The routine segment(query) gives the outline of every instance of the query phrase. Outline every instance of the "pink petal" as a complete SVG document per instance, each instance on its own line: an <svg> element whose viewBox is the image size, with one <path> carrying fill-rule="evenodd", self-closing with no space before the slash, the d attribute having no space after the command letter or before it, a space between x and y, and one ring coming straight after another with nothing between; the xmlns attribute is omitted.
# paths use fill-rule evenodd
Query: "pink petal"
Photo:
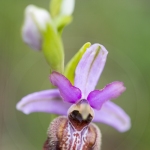
<svg viewBox="0 0 150 150"><path fill-rule="evenodd" d="M115 104L109 101L107 102L102 106L101 110L95 110L95 116L93 120L95 122L99 122L107 124L113 127L117 130L121 132L124 132L130 129L131 125L130 117L124 112L124 110Z"/></svg>
<svg viewBox="0 0 150 150"><path fill-rule="evenodd" d="M81 97L81 93L80 89L79 89L72 85L68 79L64 76L61 74L57 72L53 72L50 76L51 83L59 89L60 93L60 94L64 100L65 101L71 103L76 103Z"/></svg>
<svg viewBox="0 0 150 150"><path fill-rule="evenodd" d="M26 114L29 114L35 112L43 112L57 114L63 115L67 115L67 111L70 106L67 102L67 104L63 102L60 96L59 91L60 90L53 89L51 90L46 90L38 92L33 93L26 96L22 98L20 102L18 102L17 106L16 104L16 108Z"/></svg>
<svg viewBox="0 0 150 150"><path fill-rule="evenodd" d="M116 81L114 82L113 82L107 85L106 86L104 89L100 90L95 90L91 92L88 96L87 100L88 100L91 106L92 107L99 110L106 101L117 98L118 97L124 92L126 88L124 87L123 82Z"/></svg>
<svg viewBox="0 0 150 150"><path fill-rule="evenodd" d="M83 96L82 98L86 98L89 92L95 89L95 87L102 72L105 64L108 52L107 51L104 46L103 46L99 44L94 44L88 48L80 61L76 69L75 80L75 86L81 89Z"/></svg>

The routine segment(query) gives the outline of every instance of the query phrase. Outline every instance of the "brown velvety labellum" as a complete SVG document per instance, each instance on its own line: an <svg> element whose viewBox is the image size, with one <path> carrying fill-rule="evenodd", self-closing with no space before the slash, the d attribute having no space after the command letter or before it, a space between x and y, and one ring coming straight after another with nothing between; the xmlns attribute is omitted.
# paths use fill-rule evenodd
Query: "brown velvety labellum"
<svg viewBox="0 0 150 150"><path fill-rule="evenodd" d="M84 123L81 121L83 124L82 129L81 127L79 131L77 126L77 128L73 127L76 125L76 121L74 125L73 125L71 120L66 117L61 116L57 118L50 124L48 131L48 137L44 145L43 150L100 150L100 146L101 140L100 132L99 130L94 124L87 122L87 125L84 121ZM80 120L80 116L78 119Z"/></svg>

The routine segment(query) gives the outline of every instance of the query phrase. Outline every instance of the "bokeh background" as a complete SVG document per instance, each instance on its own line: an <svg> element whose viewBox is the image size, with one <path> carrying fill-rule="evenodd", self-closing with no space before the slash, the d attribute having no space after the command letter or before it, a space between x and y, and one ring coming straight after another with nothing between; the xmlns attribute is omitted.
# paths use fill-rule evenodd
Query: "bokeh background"
<svg viewBox="0 0 150 150"><path fill-rule="evenodd" d="M63 40L65 48L65 52L66 56L65 60L67 64L70 59L85 42L100 43L106 47L109 53L106 65L98 85L97 88L101 88L108 83L117 80L123 81L127 89L125 93L114 102L123 108L129 115L132 121L132 127L127 133L120 133L111 127L103 124L98 124L103 135L102 140L102 150L150 150L150 97L149 93L150 89L150 1L146 0L76 0L76 4L74 14L73 13L74 18L73 22L65 28L63 35ZM23 23L24 15L24 10L27 5L32 4L48 9L49 9L49 0L1 0L0 3L0 150L41 150L46 137L46 132L50 122L55 116L51 114L37 113L26 115L16 110L15 105L22 97L30 93L50 88L51 86L48 78L49 72L49 68L45 61L42 53L33 51L26 45L22 42L21 35L21 27Z"/></svg>

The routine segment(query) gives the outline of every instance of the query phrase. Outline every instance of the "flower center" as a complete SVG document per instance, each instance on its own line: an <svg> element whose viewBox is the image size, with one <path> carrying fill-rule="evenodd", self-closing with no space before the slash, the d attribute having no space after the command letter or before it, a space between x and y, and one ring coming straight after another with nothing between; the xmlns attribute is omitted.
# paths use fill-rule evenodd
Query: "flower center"
<svg viewBox="0 0 150 150"><path fill-rule="evenodd" d="M84 127L88 126L88 125L92 120L94 116L93 110L92 109L89 104L87 100L83 99L78 102L78 103L71 106L68 111L68 118L70 122L75 129L79 131L83 129Z"/></svg>

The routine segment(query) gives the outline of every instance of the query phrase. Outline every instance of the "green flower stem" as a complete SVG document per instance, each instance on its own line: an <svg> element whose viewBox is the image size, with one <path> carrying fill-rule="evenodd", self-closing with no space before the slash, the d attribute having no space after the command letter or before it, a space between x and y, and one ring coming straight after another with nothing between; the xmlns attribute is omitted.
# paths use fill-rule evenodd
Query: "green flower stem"
<svg viewBox="0 0 150 150"><path fill-rule="evenodd" d="M43 36L44 38L43 43L43 47L42 49L45 57L47 61L50 66L50 71L56 71L62 73L64 72L64 53L63 44L61 38L58 33L51 24L48 24L46 30L45 32L44 30Z"/></svg>

